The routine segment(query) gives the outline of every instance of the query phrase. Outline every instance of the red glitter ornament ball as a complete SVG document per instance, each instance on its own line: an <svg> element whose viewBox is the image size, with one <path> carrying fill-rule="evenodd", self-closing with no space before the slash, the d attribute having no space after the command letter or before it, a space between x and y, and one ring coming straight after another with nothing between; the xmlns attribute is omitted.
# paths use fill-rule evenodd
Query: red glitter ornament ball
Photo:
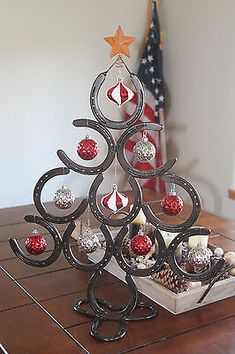
<svg viewBox="0 0 235 354"><path fill-rule="evenodd" d="M161 206L163 211L166 215L173 216L179 215L183 208L183 201L178 195L174 194L169 194L164 197L161 202Z"/></svg>
<svg viewBox="0 0 235 354"><path fill-rule="evenodd" d="M141 235L137 234L139 235L134 236L131 241L131 248L133 252L137 255L146 255L150 250L152 246L152 242L150 238L146 235L145 234Z"/></svg>
<svg viewBox="0 0 235 354"><path fill-rule="evenodd" d="M39 232L33 232L32 234L28 236L25 242L25 245L27 252L33 255L39 255L43 253L45 251L47 244L46 239L41 235L37 233Z"/></svg>
<svg viewBox="0 0 235 354"><path fill-rule="evenodd" d="M80 157L84 160L90 160L94 159L97 155L99 151L99 149L95 140L92 139L87 136L86 137L86 138L80 141L77 147L77 152Z"/></svg>

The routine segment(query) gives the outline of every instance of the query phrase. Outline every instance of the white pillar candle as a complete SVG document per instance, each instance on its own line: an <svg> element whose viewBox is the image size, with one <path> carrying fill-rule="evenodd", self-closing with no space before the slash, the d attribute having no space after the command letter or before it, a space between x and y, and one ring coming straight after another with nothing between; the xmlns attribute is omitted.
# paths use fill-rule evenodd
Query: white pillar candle
<svg viewBox="0 0 235 354"><path fill-rule="evenodd" d="M131 238L138 234L141 228L144 232L145 231L146 217L142 209L141 208L138 214L134 220L130 223L129 228L129 237ZM130 206L130 210L132 209L133 205L132 203Z"/></svg>
<svg viewBox="0 0 235 354"><path fill-rule="evenodd" d="M197 281L195 282L188 282L188 285L189 289L193 289L199 287L203 286L202 285L201 281Z"/></svg>
<svg viewBox="0 0 235 354"><path fill-rule="evenodd" d="M169 245L172 241L178 234L179 233L173 233L164 231L160 231L164 240L165 244L168 249Z"/></svg>
<svg viewBox="0 0 235 354"><path fill-rule="evenodd" d="M142 209L141 208L138 214L134 220L133 219L132 224L145 225L146 221L146 217ZM133 205L132 203L130 206L130 210L132 209Z"/></svg>
<svg viewBox="0 0 235 354"><path fill-rule="evenodd" d="M196 235L194 236L189 237L189 243L188 241L189 248L192 248L190 249L197 247L197 246L200 242L206 249L208 245L208 235Z"/></svg>
<svg viewBox="0 0 235 354"><path fill-rule="evenodd" d="M161 231L162 236L164 240L166 247L168 248L170 244L173 240L178 234L179 233L173 233L169 232ZM178 263L180 263L182 259L182 243L180 243L177 247L175 253L175 257Z"/></svg>

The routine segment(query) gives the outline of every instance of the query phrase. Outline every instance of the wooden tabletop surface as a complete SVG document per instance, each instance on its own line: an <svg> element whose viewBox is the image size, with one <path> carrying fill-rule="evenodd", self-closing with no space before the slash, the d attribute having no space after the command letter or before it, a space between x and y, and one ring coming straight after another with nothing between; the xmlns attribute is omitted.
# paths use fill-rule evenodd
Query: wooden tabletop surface
<svg viewBox="0 0 235 354"><path fill-rule="evenodd" d="M108 343L99 342L90 336L89 332L90 320L76 313L73 309L74 302L79 298L86 298L86 292L87 284L90 274L74 269L67 262L62 254L56 262L47 268L38 268L27 266L14 256L8 244L8 238L12 236L24 240L31 230L31 226L22 220L25 214L37 214L33 206L23 206L3 209L0 210L0 335L0 352L12 354L59 354L88 353L95 354L134 353L138 354L163 353L190 354L194 353L219 354L223 353L230 354L235 354L235 301L233 297L178 315L173 315L161 307L159 316L152 320L132 322L128 324L128 333L122 339ZM208 213L202 212L197 224L208 227L213 230L210 243L228 250L235 250L235 222ZM128 295L125 285L113 276L106 274L97 286L97 296L116 302L125 303ZM103 330L108 332L116 327L116 323L104 323ZM58 228L63 231L64 225ZM151 300L144 298L148 303Z"/></svg>

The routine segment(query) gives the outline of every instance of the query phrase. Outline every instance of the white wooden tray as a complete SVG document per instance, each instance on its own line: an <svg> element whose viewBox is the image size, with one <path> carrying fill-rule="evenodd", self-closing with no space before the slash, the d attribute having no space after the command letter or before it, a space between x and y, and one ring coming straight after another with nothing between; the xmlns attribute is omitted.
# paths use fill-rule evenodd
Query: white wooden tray
<svg viewBox="0 0 235 354"><path fill-rule="evenodd" d="M191 310L198 307L230 297L235 296L235 276L215 283L214 285L205 298L202 303L197 303L207 288L207 285L198 287L176 294L152 280L148 278L137 277L135 276L134 278L139 292L143 294L169 311L174 314L177 314ZM125 273L118 265L114 257L110 260L110 263L104 268L110 273L125 282ZM104 249L99 249L89 255L89 259L95 263L99 261L104 253Z"/></svg>

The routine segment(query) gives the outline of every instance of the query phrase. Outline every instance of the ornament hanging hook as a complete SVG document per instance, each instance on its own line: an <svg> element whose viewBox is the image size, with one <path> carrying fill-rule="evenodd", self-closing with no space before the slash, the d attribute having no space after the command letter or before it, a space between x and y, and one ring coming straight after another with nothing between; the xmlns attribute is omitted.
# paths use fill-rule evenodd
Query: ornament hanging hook
<svg viewBox="0 0 235 354"><path fill-rule="evenodd" d="M170 195L175 195L176 193L176 189L175 178L175 174L172 174L173 180L170 187Z"/></svg>
<svg viewBox="0 0 235 354"><path fill-rule="evenodd" d="M33 228L32 232L33 234L36 233L37 229L36 224L36 216L34 213L33 218Z"/></svg>

